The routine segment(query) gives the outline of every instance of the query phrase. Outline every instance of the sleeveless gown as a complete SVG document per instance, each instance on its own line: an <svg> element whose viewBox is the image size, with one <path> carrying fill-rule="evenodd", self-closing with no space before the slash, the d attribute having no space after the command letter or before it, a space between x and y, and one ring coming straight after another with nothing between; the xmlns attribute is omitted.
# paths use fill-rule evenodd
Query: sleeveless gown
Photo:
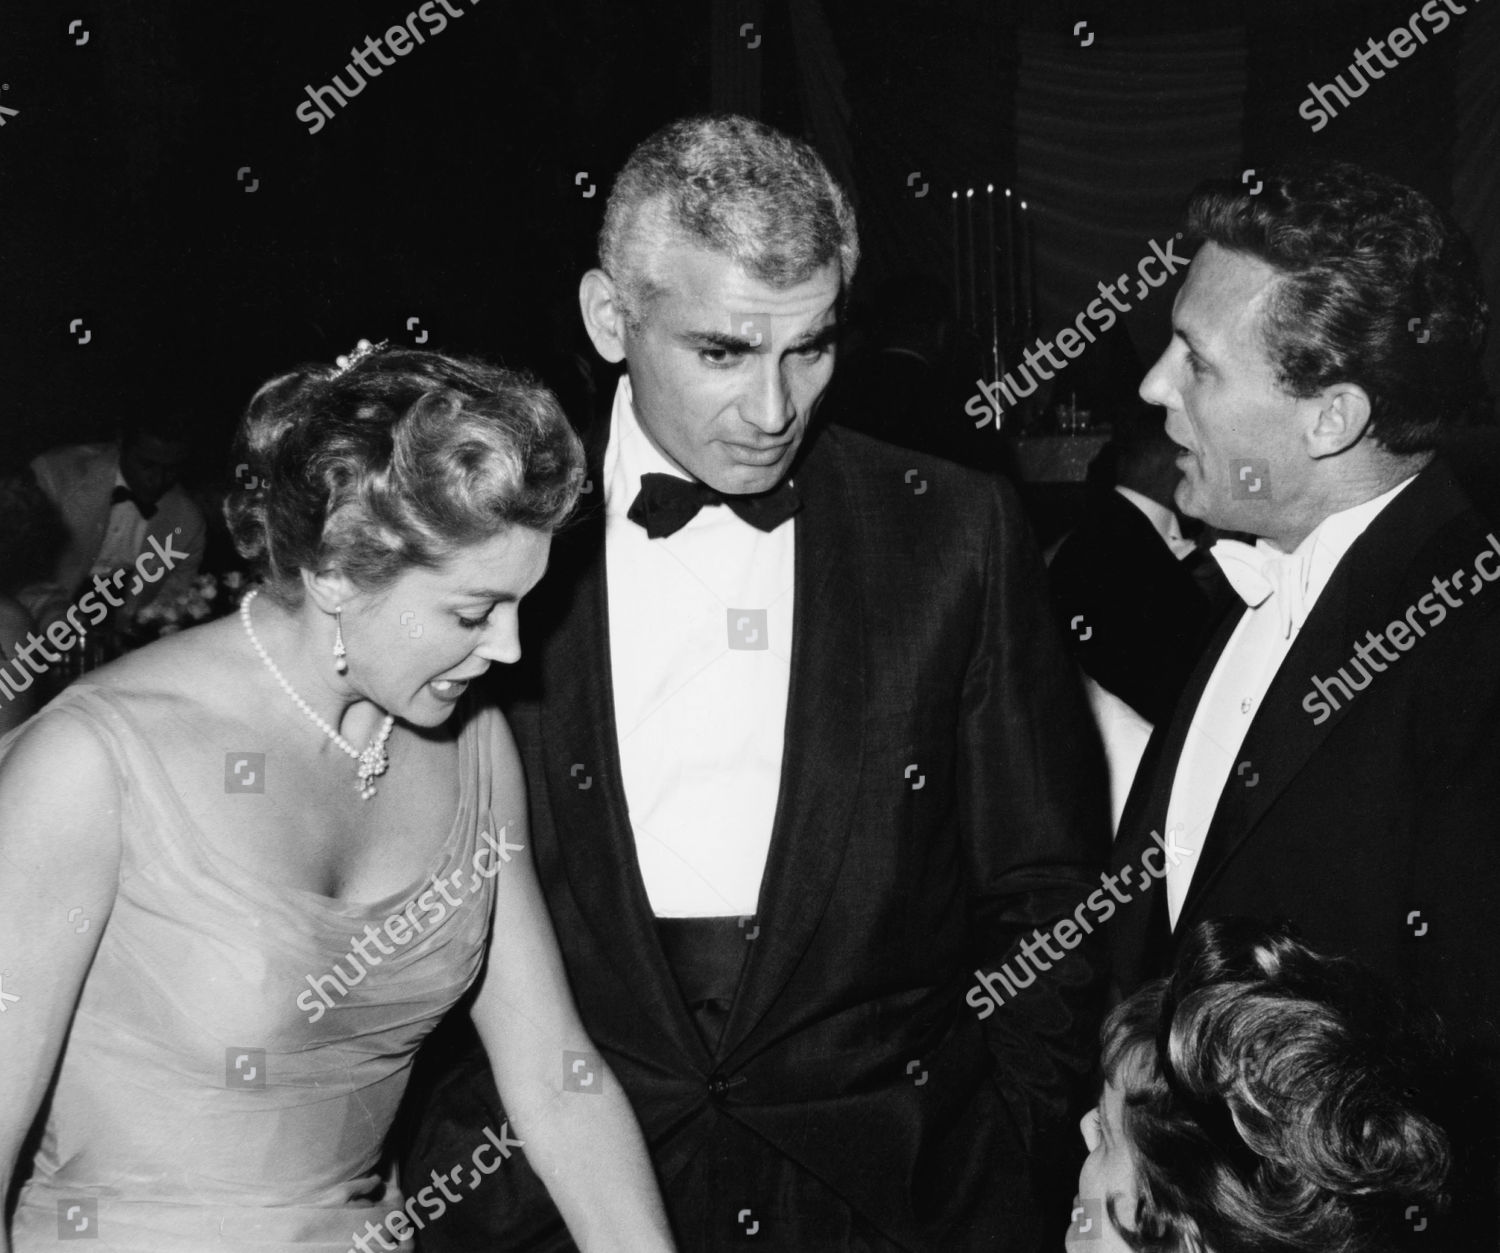
<svg viewBox="0 0 1500 1253"><path fill-rule="evenodd" d="M411 1249L410 1227L380 1227L404 1203L381 1154L419 1044L481 971L493 911L496 859L484 834L500 834L504 801L490 792L497 712L474 708L459 735L461 797L454 826L427 872L408 889L372 903L345 902L272 882L207 845L182 806L148 738L116 693L83 683L68 688L37 716L83 722L108 750L120 787L121 862L116 903L101 936L61 1057L31 1175L21 1190L11 1235L16 1253L55 1252L59 1240L91 1240L93 1253L278 1253L344 1253L357 1247ZM385 1241L355 1245L372 1222ZM0 740L0 758L24 729ZM364 962L350 941L363 940Z"/></svg>

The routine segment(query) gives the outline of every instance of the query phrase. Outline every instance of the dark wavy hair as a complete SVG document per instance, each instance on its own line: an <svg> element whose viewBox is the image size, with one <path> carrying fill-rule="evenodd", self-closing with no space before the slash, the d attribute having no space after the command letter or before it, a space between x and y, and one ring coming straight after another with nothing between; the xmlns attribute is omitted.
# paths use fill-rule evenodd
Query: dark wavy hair
<svg viewBox="0 0 1500 1253"><path fill-rule="evenodd" d="M1432 1111L1449 1053L1434 1016L1399 1002L1382 982L1350 961L1320 956L1283 932L1243 920L1210 920L1193 929L1172 977L1150 985L1112 1011L1102 1028L1104 1073L1124 1089L1124 1134L1133 1149L1138 1193L1133 1231L1114 1223L1129 1246L1144 1253L1169 1253L1200 1248L1225 1253L1377 1253L1405 1246L1409 1205L1435 1215L1448 1206L1449 1140Z"/></svg>
<svg viewBox="0 0 1500 1253"><path fill-rule="evenodd" d="M651 246L676 238L728 257L760 281L777 288L799 284L833 259L839 263L843 291L847 293L859 260L859 242L854 212L845 193L812 146L753 119L728 114L698 116L670 122L637 146L613 182L599 239L600 265L615 282L627 321L639 327L658 288L651 273Z"/></svg>
<svg viewBox="0 0 1500 1253"><path fill-rule="evenodd" d="M435 568L459 549L490 538L513 526L550 531L561 525L577 501L584 475L583 450L553 394L530 376L471 358L412 350L374 351L343 372L329 365L306 365L267 382L253 395L234 442L235 484L224 507L236 548L266 579L269 592L290 605L301 600L300 570L338 569L365 591L381 591L409 567Z"/></svg>
<svg viewBox="0 0 1500 1253"><path fill-rule="evenodd" d="M1369 435L1392 453L1406 455L1432 450L1445 430L1477 419L1488 410L1489 398L1479 362L1489 317L1472 248L1458 227L1423 195L1399 182L1349 163L1309 163L1263 174L1263 186L1252 195L1243 184L1215 181L1200 186L1188 202L1188 236L1258 258L1281 276L1264 315L1262 334L1279 383L1292 396L1306 398L1337 382L1355 383L1365 390L1373 404Z"/></svg>

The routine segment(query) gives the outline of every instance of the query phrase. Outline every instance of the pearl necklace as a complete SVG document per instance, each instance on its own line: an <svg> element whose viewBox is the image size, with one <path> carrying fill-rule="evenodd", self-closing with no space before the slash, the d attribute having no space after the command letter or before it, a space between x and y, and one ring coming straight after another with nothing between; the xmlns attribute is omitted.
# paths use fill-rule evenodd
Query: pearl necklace
<svg viewBox="0 0 1500 1253"><path fill-rule="evenodd" d="M394 716L388 713L380 729L363 751L358 750L332 727L297 693L272 660L256 636L251 624L250 604L260 589L253 589L241 601L240 614L244 628L254 649L286 693L303 713L339 748L358 763L357 780L361 798L367 800L376 794L374 779L388 771L389 761L385 746L394 726Z"/></svg>

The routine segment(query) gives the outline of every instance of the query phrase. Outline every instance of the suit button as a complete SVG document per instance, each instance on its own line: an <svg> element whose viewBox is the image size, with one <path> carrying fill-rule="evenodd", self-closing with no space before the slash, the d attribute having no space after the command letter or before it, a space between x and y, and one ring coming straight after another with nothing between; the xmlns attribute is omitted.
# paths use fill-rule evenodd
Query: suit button
<svg viewBox="0 0 1500 1253"><path fill-rule="evenodd" d="M710 1097L715 1100L720 1100L732 1089L744 1084L748 1081L743 1075L732 1078L726 1078L715 1075L708 1080L706 1086Z"/></svg>

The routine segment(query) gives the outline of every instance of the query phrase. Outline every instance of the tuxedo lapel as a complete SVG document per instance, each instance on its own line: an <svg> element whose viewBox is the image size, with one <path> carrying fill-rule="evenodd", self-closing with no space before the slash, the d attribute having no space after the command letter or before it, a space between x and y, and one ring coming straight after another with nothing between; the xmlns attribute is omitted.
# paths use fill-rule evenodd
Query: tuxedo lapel
<svg viewBox="0 0 1500 1253"><path fill-rule="evenodd" d="M841 467L825 433L794 476L805 502L796 519L793 648L780 787L767 864L759 894L755 936L719 1052L728 1061L776 1000L818 927L843 860L856 807L861 767L865 644L863 625L866 610L854 570L859 548L849 520L855 515Z"/></svg>
<svg viewBox="0 0 1500 1253"><path fill-rule="evenodd" d="M542 763L562 865L584 916L619 975L621 988L634 995L686 1057L702 1062L706 1054L659 942L653 913L640 872L624 789L617 740L609 637L602 472L604 426L598 446L590 449L587 488L579 515L555 541L552 573L547 577L553 596L538 618L541 686L538 720Z"/></svg>
<svg viewBox="0 0 1500 1253"><path fill-rule="evenodd" d="M1426 470L1382 511L1345 554L1272 682L1246 734L1236 771L1227 779L1204 841L1179 921L1179 929L1188 923L1196 906L1269 809L1313 757L1330 734L1360 705L1360 698L1345 702L1318 722L1302 703L1317 679L1350 667L1355 645L1408 611L1442 568L1429 568L1418 559L1444 523L1461 513L1465 503L1444 466Z"/></svg>

